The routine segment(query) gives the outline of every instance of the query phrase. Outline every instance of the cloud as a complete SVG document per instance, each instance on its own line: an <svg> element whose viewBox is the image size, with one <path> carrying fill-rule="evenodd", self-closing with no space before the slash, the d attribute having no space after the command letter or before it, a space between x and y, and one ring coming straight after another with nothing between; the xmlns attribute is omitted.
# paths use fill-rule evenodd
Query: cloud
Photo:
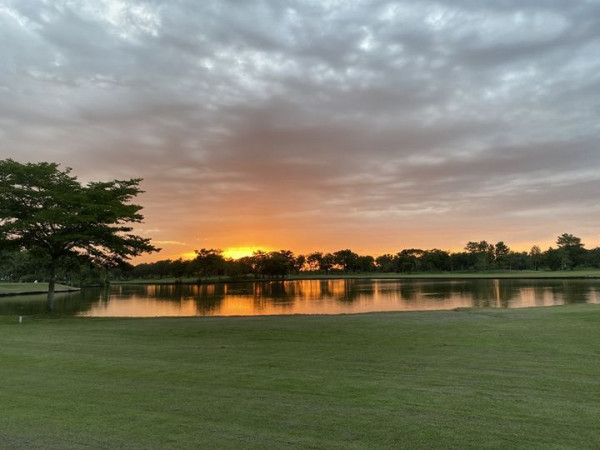
<svg viewBox="0 0 600 450"><path fill-rule="evenodd" d="M162 241L205 239L218 246L263 244L306 248L309 244L394 250L399 246L444 246L440 234L454 248L466 239L506 230L503 240L526 241L534 228L555 224L540 237L545 241L562 231L598 233L587 224L600 219L595 194L600 178L591 168L598 165L600 61L600 7L597 3L530 0L389 2L385 1L354 1L168 2L111 0L103 3L84 1L3 0L0 4L0 41L11 44L0 46L0 156L28 160L55 160L73 168L83 179L143 177L146 193L142 198L149 226L160 228Z"/></svg>

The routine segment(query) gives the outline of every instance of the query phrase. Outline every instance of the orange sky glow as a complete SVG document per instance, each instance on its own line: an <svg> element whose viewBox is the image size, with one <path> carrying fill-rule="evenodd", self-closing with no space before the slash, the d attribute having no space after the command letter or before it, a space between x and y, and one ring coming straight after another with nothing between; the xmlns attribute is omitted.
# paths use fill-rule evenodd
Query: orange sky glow
<svg viewBox="0 0 600 450"><path fill-rule="evenodd" d="M14 0L0 5L0 27L3 43L0 60L9 62L0 73L0 157L26 162L50 161L72 169L82 182L140 178L144 193L134 200L143 206L144 223L135 225L135 233L151 239L163 251L133 259L133 263L193 257L195 249L221 249L232 259L259 250L290 250L297 254L347 249L374 256L413 248L461 251L468 241L505 242L512 250L528 250L535 244L546 250L562 232L576 235L590 248L600 245L599 73L598 2L436 1L320 2L266 0L259 2L146 1L50 2Z"/></svg>
<svg viewBox="0 0 600 450"><path fill-rule="evenodd" d="M164 259L194 259L195 251L204 248L222 249L224 257L235 259L251 255L256 251L270 251L286 249L292 250L296 254L307 254L314 251L331 252L348 248L360 254L378 256L387 253L396 253L404 249L413 248L430 249L437 248L452 252L462 251L466 242L486 240L492 244L502 240L514 251L529 251L534 244L544 250L551 246L555 246L556 237L563 232L572 232L581 237L587 248L592 248L598 245L598 241L587 239L585 233L578 234L565 226L564 231L557 227L555 232L548 231L543 235L539 233L532 233L531 240L518 240L518 234L510 230L503 234L501 230L490 233L483 233L473 229L467 230L460 228L428 233L421 231L412 231L408 229L399 231L385 227L363 234L356 230L312 234L308 225L305 231L301 229L276 231L272 229L256 230L250 233L243 229L238 232L234 229L229 230L221 236L219 232L214 239L198 237L193 230L181 230L177 240L169 240L153 239L153 243L162 249L161 252L145 255L134 260L133 263L148 262ZM154 231L145 235L149 237L160 232ZM249 233L254 239L243 240Z"/></svg>

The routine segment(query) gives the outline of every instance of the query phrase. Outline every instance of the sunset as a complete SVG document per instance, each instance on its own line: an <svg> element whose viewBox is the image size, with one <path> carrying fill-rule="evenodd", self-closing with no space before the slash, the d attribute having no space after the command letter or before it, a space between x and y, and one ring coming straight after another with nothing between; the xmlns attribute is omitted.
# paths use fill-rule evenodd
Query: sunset
<svg viewBox="0 0 600 450"><path fill-rule="evenodd" d="M468 240L501 240L526 251L535 243L546 249L562 231L583 236L589 245L600 245L598 192L600 187L598 137L600 44L595 29L600 10L596 2L400 2L366 1L248 2L150 2L115 0L100 2L0 2L2 45L1 155L24 162L53 161L72 168L84 180L143 177L145 223L136 229L163 250L142 259L177 258L200 248L261 247L290 249L298 253L346 248L375 255L411 248L462 249Z"/></svg>
<svg viewBox="0 0 600 450"><path fill-rule="evenodd" d="M230 247L223 250L223 256L228 258L237 259L253 255L256 251L269 251L270 249L259 247Z"/></svg>
<svg viewBox="0 0 600 450"><path fill-rule="evenodd" d="M0 0L0 448L14 449L483 449L600 449L600 357L600 0Z"/></svg>

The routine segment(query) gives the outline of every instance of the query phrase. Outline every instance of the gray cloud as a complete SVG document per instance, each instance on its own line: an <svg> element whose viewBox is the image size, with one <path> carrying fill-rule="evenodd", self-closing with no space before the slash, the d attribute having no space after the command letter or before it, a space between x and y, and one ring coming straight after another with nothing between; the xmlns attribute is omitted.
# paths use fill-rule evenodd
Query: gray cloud
<svg viewBox="0 0 600 450"><path fill-rule="evenodd" d="M26 160L54 160L73 167L83 178L144 177L146 217L155 224L161 240L191 242L196 238L215 246L242 244L287 245L303 250L313 244L330 250L342 245L373 252L412 246L458 248L468 239L485 238L489 234L519 245L536 239L546 243L562 232L587 233L586 242L600 244L594 224L600 217L596 195L600 174L595 169L600 161L598 116L600 112L600 5L596 2L469 0L410 2L364 1L275 1L243 2L82 1L0 0L0 156Z"/></svg>

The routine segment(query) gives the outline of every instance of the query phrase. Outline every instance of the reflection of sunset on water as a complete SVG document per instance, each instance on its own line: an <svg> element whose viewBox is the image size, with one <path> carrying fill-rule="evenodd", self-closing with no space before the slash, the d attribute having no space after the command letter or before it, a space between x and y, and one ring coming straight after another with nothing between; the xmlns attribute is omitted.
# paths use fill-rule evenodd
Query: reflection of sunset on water
<svg viewBox="0 0 600 450"><path fill-rule="evenodd" d="M112 288L108 297L91 305L90 309L78 315L106 317L113 316L129 317L176 316L241 316L295 314L344 314L389 311L445 310L470 307L523 307L560 305L565 303L565 295L582 302L600 303L600 293L594 285L574 282L553 282L548 285L522 282L490 280L458 281L348 280L302 280L296 281L190 285L116 286Z"/></svg>
<svg viewBox="0 0 600 450"><path fill-rule="evenodd" d="M197 315L195 301L191 300L177 303L169 302L159 302L151 298L144 298L133 296L125 300L111 299L96 305L92 309L80 315L95 317L150 317L173 316L193 316Z"/></svg>

